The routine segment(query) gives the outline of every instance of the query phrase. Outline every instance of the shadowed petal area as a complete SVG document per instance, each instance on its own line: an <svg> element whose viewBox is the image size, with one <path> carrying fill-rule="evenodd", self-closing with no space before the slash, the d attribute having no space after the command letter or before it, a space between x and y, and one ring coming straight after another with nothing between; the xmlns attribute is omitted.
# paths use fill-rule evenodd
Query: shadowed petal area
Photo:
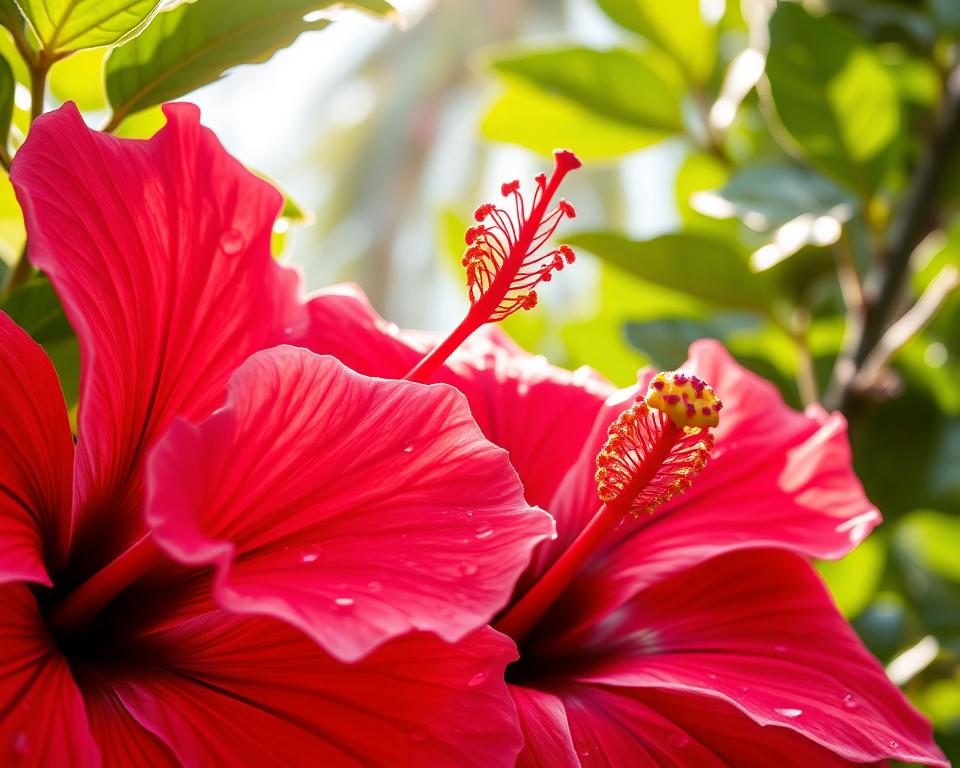
<svg viewBox="0 0 960 768"><path fill-rule="evenodd" d="M503 680L504 666L516 656L512 641L489 629L479 630L451 646L430 635L414 633L387 643L363 660L349 665L335 661L299 631L269 617L244 618L218 611L140 639L141 651L156 661L152 671L105 671L105 677L135 719L166 742L184 765L329 766L333 768L410 765L424 768L457 765L492 768L512 766L521 742L516 713Z"/></svg>
<svg viewBox="0 0 960 768"><path fill-rule="evenodd" d="M759 725L791 729L844 758L858 763L891 759L942 766L947 765L931 738L931 726L905 699L836 610L818 576L803 559L785 552L769 550L724 555L656 584L604 619L579 638L577 645L589 659L572 676L582 682L621 687L643 687L716 697L734 705Z"/></svg>
<svg viewBox="0 0 960 768"><path fill-rule="evenodd" d="M550 365L543 357L526 353L496 326L485 326L474 334L438 371L432 381L450 383L466 396L475 419L488 440L508 450L512 464L520 475L528 503L543 506L552 498L567 469L574 463L591 431L596 415L614 388L597 373L585 367L572 372ZM359 373L390 378L401 378L440 340L432 334L403 331L381 319L360 289L350 285L340 285L315 293L309 302L310 326L298 343L322 354L331 354Z"/></svg>
<svg viewBox="0 0 960 768"><path fill-rule="evenodd" d="M227 376L252 352L275 343L295 306L296 275L276 265L268 249L271 230L282 196L228 155L212 132L200 126L198 109L186 104L165 106L167 124L149 141L120 139L87 128L75 106L71 103L36 120L12 167L11 178L24 211L32 262L48 274L80 339L82 364L76 494L79 550L95 561L76 566L82 576L128 546L143 526L140 514L143 457L174 416L201 417L221 401Z"/></svg>
<svg viewBox="0 0 960 768"><path fill-rule="evenodd" d="M0 420L0 582L27 581L50 585L47 565L55 568L61 565L70 534L71 484L74 448L63 397L53 365L39 346L4 313L0 311L0 403L3 410Z"/></svg>
<svg viewBox="0 0 960 768"><path fill-rule="evenodd" d="M100 753L90 731L83 699L71 675L67 662L55 647L44 625L33 596L25 584L0 585L0 663L0 766L99 766Z"/></svg>
<svg viewBox="0 0 960 768"><path fill-rule="evenodd" d="M553 532L552 517L524 503L520 483L503 450L485 440L471 418L464 398L447 386L371 379L351 371L333 358L286 346L255 354L231 379L226 406L195 427L176 421L150 458L147 516L160 546L174 559L187 564L216 564L215 599L233 611L273 615L302 628L338 659L356 660L389 637L417 629L433 631L452 642L488 620L506 601L534 546Z"/></svg>

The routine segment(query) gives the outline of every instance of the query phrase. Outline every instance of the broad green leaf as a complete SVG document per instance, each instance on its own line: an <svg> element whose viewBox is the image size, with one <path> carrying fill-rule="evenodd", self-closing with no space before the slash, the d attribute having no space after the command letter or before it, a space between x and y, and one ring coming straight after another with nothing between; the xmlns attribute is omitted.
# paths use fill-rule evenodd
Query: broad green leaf
<svg viewBox="0 0 960 768"><path fill-rule="evenodd" d="M625 330L629 342L646 355L657 368L667 370L679 367L686 359L688 348L695 340L706 338L725 338L728 333L746 328L755 328L758 324L757 316L747 313L714 313L709 319L701 320L685 317L669 317L643 322L627 322Z"/></svg>
<svg viewBox="0 0 960 768"><path fill-rule="evenodd" d="M856 199L835 183L806 167L784 162L769 162L739 168L725 185L714 191L698 195L693 202L694 208L704 214L718 218L737 217L754 230L765 231L779 227L804 214L816 216L830 215L846 222L856 205Z"/></svg>
<svg viewBox="0 0 960 768"><path fill-rule="evenodd" d="M160 0L17 0L20 8L30 23L44 49L52 54L82 49L116 44L135 34L147 24L160 5Z"/></svg>
<svg viewBox="0 0 960 768"><path fill-rule="evenodd" d="M584 249L631 274L649 282L686 293L699 299L726 307L764 311L768 304L769 285L765 275L752 273L742 255L729 243L700 233L673 233L642 241L634 241L616 233L586 232L566 237L571 245Z"/></svg>
<svg viewBox="0 0 960 768"><path fill-rule="evenodd" d="M64 313L60 301L46 277L37 277L25 283L10 293L0 304L0 310L5 312L38 343L42 345L57 370L68 408L72 408L77 403L79 384L79 353L77 339Z"/></svg>
<svg viewBox="0 0 960 768"><path fill-rule="evenodd" d="M608 160L650 146L668 137L671 132L628 124L605 117L565 97L554 95L522 81L511 78L506 84L506 88L484 117L481 126L484 135L493 140L520 144L548 157L556 147L573 147L582 160Z"/></svg>
<svg viewBox="0 0 960 768"><path fill-rule="evenodd" d="M960 559L957 554L960 543L960 518L933 510L917 510L899 520L896 527L895 546L901 554L927 571L941 577L960 583Z"/></svg>
<svg viewBox="0 0 960 768"><path fill-rule="evenodd" d="M385 0L356 0L340 4L332 0L274 0L270 2L238 2L234 0L202 0L198 2L181 4L158 15L143 33L111 52L106 65L106 91L113 113L110 125L114 127L127 115L178 97L221 78L228 69L241 64L265 62L278 50L290 45L302 32L323 29L331 23L329 19L313 18L313 14L335 5L345 5L379 14L390 13L393 9Z"/></svg>
<svg viewBox="0 0 960 768"><path fill-rule="evenodd" d="M886 562L886 551L881 539L875 535L865 540L841 560L817 562L816 567L826 582L841 612L848 618L854 618L863 612L871 602L879 586Z"/></svg>
<svg viewBox="0 0 960 768"><path fill-rule="evenodd" d="M642 54L621 49L603 51L580 47L573 47L504 57L492 61L493 68L500 73L530 83L553 95L565 98L608 120L665 133L680 133L683 129L680 98L684 87L671 65L653 54Z"/></svg>
<svg viewBox="0 0 960 768"><path fill-rule="evenodd" d="M14 74L10 65L6 59L0 56L0 142L6 149L8 135L13 114L15 83Z"/></svg>
<svg viewBox="0 0 960 768"><path fill-rule="evenodd" d="M873 51L861 42L855 34L833 18L811 16L798 3L778 3L770 22L770 47L766 68L772 99L783 126L811 160L825 173L846 184L863 198L870 197L884 169L886 152L899 131L899 108L895 82Z"/></svg>
<svg viewBox="0 0 960 768"><path fill-rule="evenodd" d="M79 52L55 63L51 68L49 75L49 89L60 102L74 101L81 110L88 111L105 109L107 105L103 82L104 58L107 50L99 48Z"/></svg>
<svg viewBox="0 0 960 768"><path fill-rule="evenodd" d="M737 235L738 223L705 216L693 207L690 202L700 193L711 191L723 186L729 179L730 169L720 160L713 156L700 152L691 152L686 157L678 170L675 185L675 193L677 208L684 230L704 231L720 237L734 239Z"/></svg>
<svg viewBox="0 0 960 768"><path fill-rule="evenodd" d="M0 0L0 25L12 31L15 30L19 31L23 29L25 25L25 20L16 3L14 0Z"/></svg>
<svg viewBox="0 0 960 768"><path fill-rule="evenodd" d="M16 262L22 252L26 238L22 212L7 174L0 170L0 260L11 266Z"/></svg>
<svg viewBox="0 0 960 768"><path fill-rule="evenodd" d="M670 55L687 74L693 83L701 85L707 82L714 69L717 52L717 28L705 20L701 13L699 0L619 0L598 0L599 7L612 19L625 28L638 33Z"/></svg>

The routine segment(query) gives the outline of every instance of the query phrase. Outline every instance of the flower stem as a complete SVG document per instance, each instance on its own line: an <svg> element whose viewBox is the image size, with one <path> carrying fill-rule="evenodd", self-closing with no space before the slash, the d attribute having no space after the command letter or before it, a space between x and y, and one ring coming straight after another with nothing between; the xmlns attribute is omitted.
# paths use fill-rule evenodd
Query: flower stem
<svg viewBox="0 0 960 768"><path fill-rule="evenodd" d="M426 383L436 371L446 360L482 323L476 320L473 312L469 312L464 318L444 340L426 355L404 376L405 380L421 383Z"/></svg>
<svg viewBox="0 0 960 768"><path fill-rule="evenodd" d="M153 540L151 533L147 533L117 558L95 574L51 608L47 617L48 626L56 633L61 634L81 628L102 610L120 592L162 560L162 553Z"/></svg>
<svg viewBox="0 0 960 768"><path fill-rule="evenodd" d="M660 437L641 470L626 489L612 501L602 505L571 545L525 595L517 602L494 624L494 628L512 638L519 646L529 633L557 598L573 580L583 565L605 542L610 534L629 511L635 498L651 481L676 443L684 435L684 431L668 420Z"/></svg>

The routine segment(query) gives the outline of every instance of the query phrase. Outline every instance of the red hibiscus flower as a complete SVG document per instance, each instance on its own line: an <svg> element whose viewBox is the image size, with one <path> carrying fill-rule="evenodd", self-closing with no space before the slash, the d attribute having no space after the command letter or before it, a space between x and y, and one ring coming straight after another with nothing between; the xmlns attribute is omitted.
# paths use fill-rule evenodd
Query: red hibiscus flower
<svg viewBox="0 0 960 768"><path fill-rule="evenodd" d="M369 379L331 359L286 346L260 351L287 337L304 321L295 275L272 262L268 241L281 196L230 158L188 105L167 107L168 124L150 141L121 140L89 131L72 104L37 120L10 174L26 216L31 258L51 279L80 338L82 367L78 438L74 445L54 369L40 348L4 314L0 322L0 765L396 765L399 756L417 766L448 765L508 765L520 745L516 712L506 695L502 670L517 655L508 638L482 626L505 603L534 546L553 532L549 516L528 506L505 452L483 439L462 396L449 387Z"/></svg>
<svg viewBox="0 0 960 768"><path fill-rule="evenodd" d="M520 766L770 765L820 766L883 762L886 758L946 766L926 721L907 702L839 614L806 557L838 558L850 550L881 520L852 472L843 418L816 407L799 414L786 406L771 385L740 367L716 341L694 344L680 380L688 388L694 376L711 383L725 402L708 463L689 486L711 440L705 434L658 459L654 455L671 420L637 403L653 377L643 372L638 387L618 393L589 371L565 372L522 352L496 329L476 335L436 371L435 380L450 382L463 391L484 434L507 450L524 483L527 499L555 514L559 537L541 544L509 607L493 624L516 639L520 658L506 672L524 731ZM436 342L427 334L400 332L379 318L356 288L341 286L319 293L309 304L312 324L303 343L370 375L403 376ZM598 526L597 458L602 449L600 491L610 500L622 491L639 516L610 516ZM627 467L622 461L625 439L634 439L645 461Z"/></svg>

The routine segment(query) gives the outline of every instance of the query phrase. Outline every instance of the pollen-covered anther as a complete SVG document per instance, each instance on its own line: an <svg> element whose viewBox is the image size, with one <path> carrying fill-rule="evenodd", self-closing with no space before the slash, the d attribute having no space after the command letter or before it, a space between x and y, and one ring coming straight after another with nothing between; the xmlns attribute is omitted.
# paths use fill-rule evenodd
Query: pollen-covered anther
<svg viewBox="0 0 960 768"><path fill-rule="evenodd" d="M678 372L658 373L651 382L645 400L649 406L663 412L679 427L716 427L719 422L719 416L722 404L711 386L696 376Z"/></svg>
<svg viewBox="0 0 960 768"><path fill-rule="evenodd" d="M665 413L651 407L642 399L624 411L608 428L608 438L597 458L596 481L600 500L608 504L614 504L635 515L648 514L690 488L698 474L706 465L714 440L707 427L676 427Z"/></svg>

